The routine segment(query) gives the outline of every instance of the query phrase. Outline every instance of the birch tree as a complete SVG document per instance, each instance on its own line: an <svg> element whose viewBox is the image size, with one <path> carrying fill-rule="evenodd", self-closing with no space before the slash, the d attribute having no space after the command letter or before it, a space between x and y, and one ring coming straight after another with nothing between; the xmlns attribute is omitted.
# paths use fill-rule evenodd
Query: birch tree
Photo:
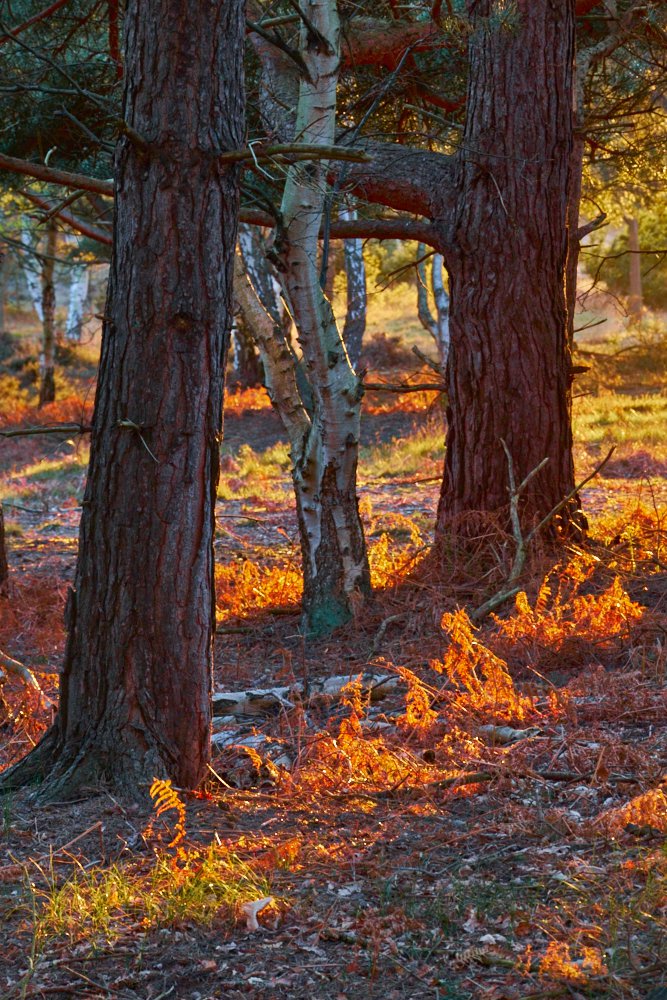
<svg viewBox="0 0 667 1000"><path fill-rule="evenodd" d="M352 367L356 370L359 363L366 326L367 294L366 273L363 249L363 240L359 236L343 240L344 248L346 283L346 312L343 333L343 338ZM352 221L358 218L356 208L343 205L338 216L345 221Z"/></svg>
<svg viewBox="0 0 667 1000"><path fill-rule="evenodd" d="M358 510L356 485L362 390L334 317L332 306L320 287L318 268L318 243L326 196L327 162L315 159L312 163L294 163L287 171L280 209L280 224L272 251L279 260L278 275L294 323L312 396L312 416L304 421L305 407L285 402L296 389L296 375L286 372L287 356L283 343L270 377L278 410L287 405L284 420L291 428L293 475L302 552L304 580L303 609L308 631L323 635L351 618L355 601L370 594L370 575L364 536ZM302 7L299 50L304 69L299 78L294 133L304 145L330 147L335 141L338 72L340 67L340 26L335 0L308 0Z"/></svg>
<svg viewBox="0 0 667 1000"><path fill-rule="evenodd" d="M81 339L84 311L88 293L90 268L86 263L73 264L70 270L70 281L68 293L68 305L65 335L67 340L74 343L79 343Z"/></svg>

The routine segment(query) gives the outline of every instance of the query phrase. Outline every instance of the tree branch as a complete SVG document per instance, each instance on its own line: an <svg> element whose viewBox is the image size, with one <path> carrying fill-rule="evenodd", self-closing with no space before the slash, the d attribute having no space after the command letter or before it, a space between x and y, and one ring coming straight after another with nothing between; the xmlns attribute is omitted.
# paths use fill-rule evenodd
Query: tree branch
<svg viewBox="0 0 667 1000"><path fill-rule="evenodd" d="M60 219L71 228L85 236L105 245L112 245L112 238L106 233L69 212L63 209L54 208L53 203L27 190L22 190L21 195L37 206L45 210L49 215Z"/></svg>

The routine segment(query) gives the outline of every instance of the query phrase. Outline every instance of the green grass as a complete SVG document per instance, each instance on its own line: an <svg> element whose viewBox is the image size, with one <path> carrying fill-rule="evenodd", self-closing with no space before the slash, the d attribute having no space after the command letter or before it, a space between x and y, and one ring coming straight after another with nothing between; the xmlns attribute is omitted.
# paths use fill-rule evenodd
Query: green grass
<svg viewBox="0 0 667 1000"><path fill-rule="evenodd" d="M88 465L88 446L81 445L71 454L53 459L45 459L26 466L5 479L0 485L0 500L21 502L48 493L50 502L57 503L77 495L82 491L83 481Z"/></svg>
<svg viewBox="0 0 667 1000"><path fill-rule="evenodd" d="M184 923L208 925L219 919L233 920L241 903L267 897L270 887L266 877L256 873L251 866L217 846L212 845L206 849L191 851L179 858L169 854L159 854L148 870L143 871L136 865L113 865L108 868L78 869L63 882L52 868L41 868L28 879L26 904L34 915L34 938L39 952L50 939L66 939L73 942L117 939L124 931L139 927L144 930Z"/></svg>
<svg viewBox="0 0 667 1000"><path fill-rule="evenodd" d="M441 426L428 424L422 429L418 430L415 434L377 446L361 448L359 467L361 481L397 477L401 478L416 475L427 477L441 474L444 457L444 432Z"/></svg>
<svg viewBox="0 0 667 1000"><path fill-rule="evenodd" d="M576 442L585 445L628 445L655 450L667 448L667 395L657 394L648 394L637 396L628 396L612 393L596 396L586 396L574 401L574 437Z"/></svg>

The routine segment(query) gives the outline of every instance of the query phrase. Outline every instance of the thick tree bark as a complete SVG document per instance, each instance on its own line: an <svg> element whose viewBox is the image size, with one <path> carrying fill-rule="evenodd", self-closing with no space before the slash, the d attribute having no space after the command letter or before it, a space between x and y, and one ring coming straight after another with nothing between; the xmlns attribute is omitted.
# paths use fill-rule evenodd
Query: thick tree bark
<svg viewBox="0 0 667 1000"><path fill-rule="evenodd" d="M574 40L574 1L554 3L549 0L519 0L517 21L505 26L492 17L492 0L469 3L474 29L471 37L467 120L460 163L458 208L445 242L451 294L451 345L448 369L449 409L445 474L438 515L439 538L472 512L507 513L508 503L508 469L502 441L506 441L519 482L546 457L550 460L523 493L521 507L526 526L548 513L574 486L570 408L571 359L568 345L564 286L567 245L567 211L572 149L572 95ZM581 525L576 497L558 519L562 528L577 531Z"/></svg>
<svg viewBox="0 0 667 1000"><path fill-rule="evenodd" d="M367 299L366 272L363 251L363 240L358 237L344 240L344 248L346 279L346 293L347 305L343 336L344 341L352 367L356 370L359 364L366 325ZM357 218L356 208L343 208L339 214L341 219L351 221Z"/></svg>
<svg viewBox="0 0 667 1000"><path fill-rule="evenodd" d="M39 407L54 401L56 396L55 383L55 311L56 305L54 276L57 232L55 221L53 219L48 222L45 255L42 271L42 308L43 342L40 364L40 380Z"/></svg>
<svg viewBox="0 0 667 1000"><path fill-rule="evenodd" d="M125 23L124 119L143 141L121 138L116 153L116 213L111 271L75 584L68 601L68 634L57 722L32 754L0 779L1 789L44 775L43 799L59 799L104 782L129 795L142 795L153 776L169 777L181 786L192 787L202 778L209 754L212 635L214 630L214 509L218 472L224 363L232 309L232 273L238 210L237 170L219 164L217 153L243 145L242 71L244 12L241 0L185 5L179 0L129 0Z"/></svg>

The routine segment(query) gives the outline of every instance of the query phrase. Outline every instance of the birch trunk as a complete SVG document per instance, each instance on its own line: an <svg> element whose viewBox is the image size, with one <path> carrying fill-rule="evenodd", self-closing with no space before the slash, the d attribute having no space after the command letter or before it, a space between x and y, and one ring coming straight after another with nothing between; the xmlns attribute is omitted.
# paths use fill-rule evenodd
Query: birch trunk
<svg viewBox="0 0 667 1000"><path fill-rule="evenodd" d="M295 324L308 378L313 390L313 416L303 449L295 459L294 479L304 568L304 619L309 632L324 635L351 618L356 601L370 594L370 577L365 541L358 510L356 484L362 387L351 366L329 302L320 288L318 270L318 236L323 214L327 165L323 160L292 165L288 171L281 207L282 227L275 246L281 260L283 289ZM328 145L334 143L340 26L334 0L306 0L303 10L315 32L301 25L301 55L308 69L308 78L302 77L299 87L296 134L303 143Z"/></svg>
<svg viewBox="0 0 667 1000"><path fill-rule="evenodd" d="M433 257L432 264L432 288L436 310L436 341L440 366L444 373L449 351L449 296L444 283L444 260L441 254L436 253Z"/></svg>
<svg viewBox="0 0 667 1000"><path fill-rule="evenodd" d="M35 243L27 223L20 233L20 241L25 249L22 255L22 267L27 287L29 297L40 322L43 323L42 296L42 270L38 259L35 255Z"/></svg>
<svg viewBox="0 0 667 1000"><path fill-rule="evenodd" d="M54 276L57 230L54 220L50 220L47 227L47 233L45 255L42 271L42 304L43 346L40 361L40 370L41 380L38 407L54 401L56 396L55 387L55 309L56 305Z"/></svg>
<svg viewBox="0 0 667 1000"><path fill-rule="evenodd" d="M438 330L436 321L429 306L428 291L427 262L425 258L427 251L424 243L419 243L417 249L417 308L419 320L422 326L433 338L437 344L438 336Z"/></svg>
<svg viewBox="0 0 667 1000"><path fill-rule="evenodd" d="M343 332L343 338L351 365L356 370L359 364L366 325L367 297L366 272L363 251L363 240L359 238L344 239L344 252L347 289L346 293L347 303L346 317ZM356 209L344 207L339 214L341 219L351 221L357 218Z"/></svg>
<svg viewBox="0 0 667 1000"><path fill-rule="evenodd" d="M66 340L75 343L79 343L81 338L84 310L89 288L89 267L83 263L72 267L68 303L68 311L66 325Z"/></svg>

